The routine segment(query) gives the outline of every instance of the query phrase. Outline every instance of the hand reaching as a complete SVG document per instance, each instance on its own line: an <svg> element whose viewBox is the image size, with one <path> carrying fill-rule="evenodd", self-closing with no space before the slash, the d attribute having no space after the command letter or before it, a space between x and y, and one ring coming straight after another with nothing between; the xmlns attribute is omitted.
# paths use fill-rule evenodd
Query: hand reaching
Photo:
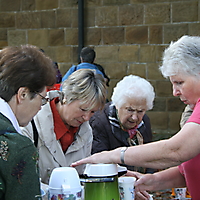
<svg viewBox="0 0 200 200"><path fill-rule="evenodd" d="M136 177L137 181L135 183L135 199L138 200L146 200L150 199L150 196L148 192L146 191L149 190L147 186L143 186L143 184L145 184L150 180L150 176L148 179L148 175L152 175L151 174L142 174L138 172L132 171L127 171L127 174L126 172L125 176L129 176ZM147 175L147 177L145 176Z"/></svg>

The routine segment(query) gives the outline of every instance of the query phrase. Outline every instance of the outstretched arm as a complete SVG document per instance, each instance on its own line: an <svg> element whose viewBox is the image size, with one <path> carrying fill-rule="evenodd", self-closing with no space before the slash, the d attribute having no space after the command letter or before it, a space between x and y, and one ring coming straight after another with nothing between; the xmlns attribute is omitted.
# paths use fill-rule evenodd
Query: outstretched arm
<svg viewBox="0 0 200 200"><path fill-rule="evenodd" d="M200 125L195 123L187 123L176 135L171 138L167 140L163 140L147 144L130 147L125 151L124 158L125 164L130 165L142 167L148 167L158 169L165 169L169 167L176 166L194 157L200 153L200 148L199 144L200 142L199 131ZM87 163L122 163L120 158L121 154L121 147L111 151L106 151L96 154L92 155L92 156L76 162L71 165L75 166Z"/></svg>

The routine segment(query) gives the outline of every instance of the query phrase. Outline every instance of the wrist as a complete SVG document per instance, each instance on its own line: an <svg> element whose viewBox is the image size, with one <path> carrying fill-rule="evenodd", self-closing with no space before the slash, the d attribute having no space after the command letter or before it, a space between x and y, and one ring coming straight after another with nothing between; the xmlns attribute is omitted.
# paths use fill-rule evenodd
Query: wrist
<svg viewBox="0 0 200 200"><path fill-rule="evenodd" d="M125 153L128 148L129 147L122 147L120 151L120 160L122 164L125 164Z"/></svg>

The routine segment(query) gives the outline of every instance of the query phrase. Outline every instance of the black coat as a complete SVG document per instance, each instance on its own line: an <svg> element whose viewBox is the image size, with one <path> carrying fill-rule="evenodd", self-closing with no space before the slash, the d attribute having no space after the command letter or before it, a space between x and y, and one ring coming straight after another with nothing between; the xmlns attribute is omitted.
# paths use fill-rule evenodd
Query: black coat
<svg viewBox="0 0 200 200"><path fill-rule="evenodd" d="M109 107L110 103L107 103L103 111L98 111L92 116L90 120L90 124L93 130L93 139L92 154L106 150L112 150L118 147L127 146L129 146L127 139L129 136L128 132L124 131L120 128L114 127L114 132L112 131L110 122L109 121L108 117ZM142 135L144 140L144 144L152 141L152 134L150 121L148 116L145 114L143 118L143 120L144 124L138 129Z"/></svg>
<svg viewBox="0 0 200 200"><path fill-rule="evenodd" d="M125 146L129 146L127 139L129 136L128 132L122 130L121 128L117 127L113 127L115 131L112 131L111 125L108 118L109 109L109 105L112 103L110 102L105 105L105 107L102 111L98 111L92 116L90 120L90 124L93 130L93 137L92 154L103 151L108 150L112 150L116 148ZM143 137L144 143L148 143L152 141L152 134L150 121L149 117L145 114L143 118L143 120L144 124L138 129L142 135Z"/></svg>

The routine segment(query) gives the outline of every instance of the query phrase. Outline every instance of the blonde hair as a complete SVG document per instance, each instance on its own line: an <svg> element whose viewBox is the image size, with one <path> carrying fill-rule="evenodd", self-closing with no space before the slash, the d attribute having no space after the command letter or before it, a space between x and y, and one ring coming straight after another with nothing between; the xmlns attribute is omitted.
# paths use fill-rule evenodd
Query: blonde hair
<svg viewBox="0 0 200 200"><path fill-rule="evenodd" d="M96 107L99 107L100 111L104 106L106 102L107 92L105 81L102 75L96 73L96 70L88 69L79 69L71 74L62 84L62 90L64 95L64 99L67 104L69 104L74 101L76 100L80 100L82 104L88 104L90 105L88 109L91 110Z"/></svg>

